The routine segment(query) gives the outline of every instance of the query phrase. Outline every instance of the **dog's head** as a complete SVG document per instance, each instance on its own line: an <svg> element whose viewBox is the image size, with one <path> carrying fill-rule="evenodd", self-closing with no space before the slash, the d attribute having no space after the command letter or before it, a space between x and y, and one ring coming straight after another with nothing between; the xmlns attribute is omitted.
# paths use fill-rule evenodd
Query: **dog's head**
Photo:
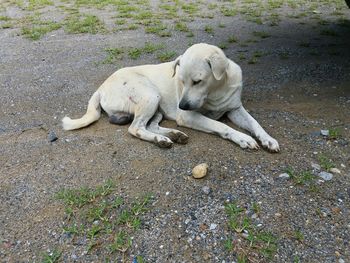
<svg viewBox="0 0 350 263"><path fill-rule="evenodd" d="M174 63L174 76L176 72L176 67L178 67L177 78L178 84L182 89L179 106L180 109L185 110L195 110L202 107L211 91L222 84L226 78L226 71L229 64L228 60L222 50L216 46L200 43L202 44L196 44L187 49L184 54L176 59Z"/></svg>

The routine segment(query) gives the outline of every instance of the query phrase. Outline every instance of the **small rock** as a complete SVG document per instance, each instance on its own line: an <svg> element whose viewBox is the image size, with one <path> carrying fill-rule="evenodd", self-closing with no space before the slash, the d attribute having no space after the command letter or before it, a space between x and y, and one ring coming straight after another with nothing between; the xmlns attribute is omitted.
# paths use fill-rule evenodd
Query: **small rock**
<svg viewBox="0 0 350 263"><path fill-rule="evenodd" d="M251 217L252 219L256 219L258 216L255 212Z"/></svg>
<svg viewBox="0 0 350 263"><path fill-rule="evenodd" d="M331 168L330 171L332 173L340 174L341 172L339 169L335 168Z"/></svg>
<svg viewBox="0 0 350 263"><path fill-rule="evenodd" d="M248 239L249 235L248 233L243 233L242 236L246 239Z"/></svg>
<svg viewBox="0 0 350 263"><path fill-rule="evenodd" d="M331 173L325 172L323 171L321 172L317 175L323 179L323 180L328 181L332 179L333 178L333 174Z"/></svg>
<svg viewBox="0 0 350 263"><path fill-rule="evenodd" d="M192 176L197 179L204 178L202 177L206 176L208 169L208 164L204 163L200 164L194 167L192 171Z"/></svg>
<svg viewBox="0 0 350 263"><path fill-rule="evenodd" d="M208 229L212 230L215 230L217 226L217 224L212 223L211 225L210 223L210 228Z"/></svg>
<svg viewBox="0 0 350 263"><path fill-rule="evenodd" d="M283 215L280 213L275 213L275 217L281 217Z"/></svg>
<svg viewBox="0 0 350 263"><path fill-rule="evenodd" d="M202 189L203 192L208 195L211 191L211 189L207 186L203 186Z"/></svg>
<svg viewBox="0 0 350 263"><path fill-rule="evenodd" d="M345 263L345 261L341 258L339 258L338 263Z"/></svg>
<svg viewBox="0 0 350 263"><path fill-rule="evenodd" d="M320 165L315 163L311 163L311 166L314 170L319 171L321 170L321 166Z"/></svg>
<svg viewBox="0 0 350 263"><path fill-rule="evenodd" d="M291 176L287 173L283 173L281 174L277 177L284 179L289 179L290 177Z"/></svg>
<svg viewBox="0 0 350 263"><path fill-rule="evenodd" d="M48 135L48 138L49 142L53 142L57 140L58 138L54 131L50 131Z"/></svg>
<svg viewBox="0 0 350 263"><path fill-rule="evenodd" d="M329 136L329 130L321 130L320 133L322 136Z"/></svg>

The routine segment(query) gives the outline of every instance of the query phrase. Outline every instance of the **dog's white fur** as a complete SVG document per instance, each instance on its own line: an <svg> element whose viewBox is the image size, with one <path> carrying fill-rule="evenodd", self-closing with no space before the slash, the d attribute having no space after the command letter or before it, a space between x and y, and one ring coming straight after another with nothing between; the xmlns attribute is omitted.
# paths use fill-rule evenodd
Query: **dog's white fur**
<svg viewBox="0 0 350 263"><path fill-rule="evenodd" d="M141 139L153 142L162 147L170 147L173 142L186 143L188 138L186 134L178 130L160 127L159 123L163 117L176 121L178 125L218 135L236 143L241 147L255 149L259 148L258 143L250 136L240 132L217 120L226 113L229 119L235 124L248 131L260 141L262 146L274 152L279 152L279 143L269 135L265 131L258 123L244 108L241 103L242 81L242 73L240 67L226 57L222 50L215 46L201 43L194 45L187 49L185 53L174 61L155 65L150 65L122 68L109 77L91 97L86 114L80 119L73 120L68 117L63 118L62 123L65 130L77 129L88 125L99 119L101 106L110 117L121 112L135 115L129 129L131 134Z"/></svg>

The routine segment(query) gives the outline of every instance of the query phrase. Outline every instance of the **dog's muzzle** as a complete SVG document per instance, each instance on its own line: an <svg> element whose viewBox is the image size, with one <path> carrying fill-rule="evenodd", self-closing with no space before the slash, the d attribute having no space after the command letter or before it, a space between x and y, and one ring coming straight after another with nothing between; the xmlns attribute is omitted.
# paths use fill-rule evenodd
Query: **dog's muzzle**
<svg viewBox="0 0 350 263"><path fill-rule="evenodd" d="M184 100L181 100L179 104L179 108L182 110L191 110L191 105L188 101Z"/></svg>

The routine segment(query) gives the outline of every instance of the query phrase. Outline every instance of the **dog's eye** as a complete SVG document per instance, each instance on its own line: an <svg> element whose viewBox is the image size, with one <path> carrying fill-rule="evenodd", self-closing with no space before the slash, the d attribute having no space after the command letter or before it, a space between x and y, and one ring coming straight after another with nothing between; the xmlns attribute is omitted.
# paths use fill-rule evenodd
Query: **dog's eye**
<svg viewBox="0 0 350 263"><path fill-rule="evenodd" d="M193 79L193 85L196 85L200 83L202 81L200 80L194 81Z"/></svg>

